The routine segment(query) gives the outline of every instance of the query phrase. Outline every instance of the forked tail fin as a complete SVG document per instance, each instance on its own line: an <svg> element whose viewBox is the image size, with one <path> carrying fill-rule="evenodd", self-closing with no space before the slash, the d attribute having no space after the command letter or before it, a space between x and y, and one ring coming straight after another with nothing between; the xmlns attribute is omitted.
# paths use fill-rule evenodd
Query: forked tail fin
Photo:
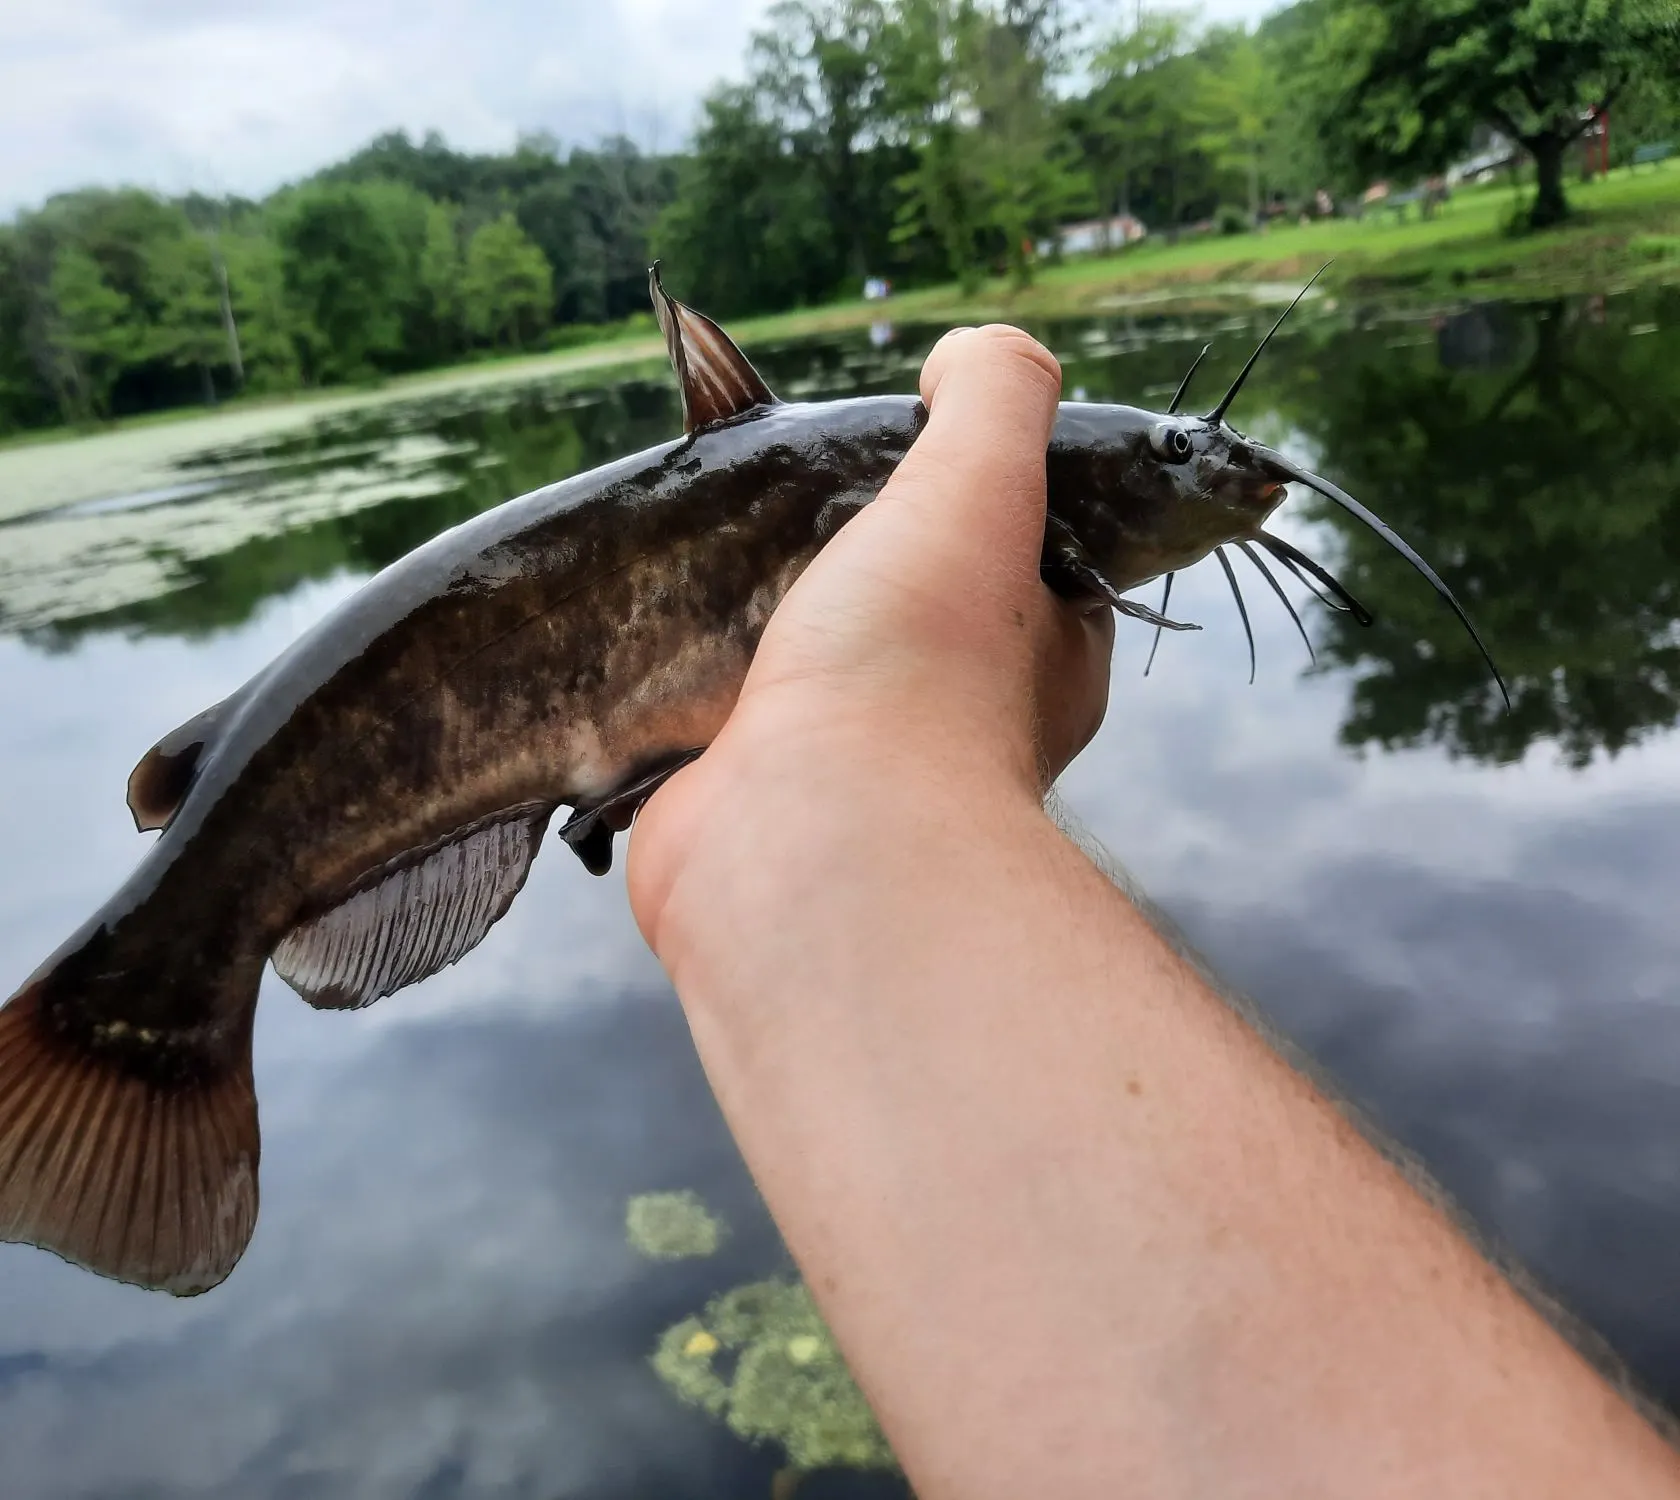
<svg viewBox="0 0 1680 1500"><path fill-rule="evenodd" d="M244 1008L206 1007L238 1016L217 1061L157 1028L110 1019L90 1021L60 999L57 969L39 976L0 1009L0 1240L30 1243L105 1276L185 1296L205 1291L226 1279L250 1240L257 1213L258 1122L251 1067L251 1026L261 965L238 968L237 981L250 990Z"/></svg>

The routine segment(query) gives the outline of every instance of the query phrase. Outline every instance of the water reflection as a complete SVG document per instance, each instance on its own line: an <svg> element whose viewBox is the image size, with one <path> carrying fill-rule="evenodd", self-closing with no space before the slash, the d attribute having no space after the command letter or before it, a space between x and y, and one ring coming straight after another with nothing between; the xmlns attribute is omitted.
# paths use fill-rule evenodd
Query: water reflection
<svg viewBox="0 0 1680 1500"><path fill-rule="evenodd" d="M1494 648L1513 690L1514 711L1504 713L1470 644L1412 575L1352 520L1299 492L1291 510L1321 520L1317 542L1381 619L1372 632L1335 618L1320 621L1325 666L1351 677L1344 741L1393 747L1433 740L1474 758L1512 761L1538 740L1555 744L1574 765L1672 725L1680 708L1680 461L1671 414L1680 407L1680 292L1623 304L1488 305L1423 320L1372 323L1322 309L1274 346L1245 393L1238 419L1319 465L1411 537L1448 577ZM505 499L672 435L680 414L670 382L640 378L584 391L543 385L378 407L273 440L205 453L180 466L178 485L144 495L108 497L0 527L0 624L50 649L107 630L191 635L245 621L260 601L312 579L373 572L441 530ZM1221 336L1207 390L1249 347L1260 322L1244 315L1175 322L1129 318L1051 323L1039 331L1063 354L1067 387L1090 397L1160 403L1175 387L1198 336ZM933 332L904 330L887 346L870 331L765 350L759 362L790 399L909 389Z"/></svg>
<svg viewBox="0 0 1680 1500"><path fill-rule="evenodd" d="M1511 687L1514 709L1504 713L1468 638L1445 629L1433 599L1370 534L1339 518L1343 580L1380 615L1380 628L1365 632L1338 618L1328 630L1328 660L1358 671L1342 736L1348 743L1393 746L1437 740L1456 753L1497 761L1515 760L1536 742L1549 742L1577 766L1601 751L1613 754L1675 724L1680 693L1680 451L1674 420L1680 408L1680 369L1673 338L1630 338L1627 320L1593 321L1586 308L1562 303L1445 319L1430 342L1399 348L1346 339L1326 341L1312 360L1289 363L1278 405L1339 480L1435 558L1495 651ZM1660 312L1671 331L1680 321L1680 297L1670 294Z"/></svg>
<svg viewBox="0 0 1680 1500"><path fill-rule="evenodd" d="M1343 481L1407 532L1462 592L1512 677L1520 712L1503 728L1471 645L1406 566L1336 517L1283 519L1382 614L1370 633L1310 615L1327 666L1304 674L1287 618L1256 608L1262 674L1255 689L1223 580L1202 569L1174 597L1208 632L1170 645L1144 683L1148 631L1122 632L1110 723L1065 780L1066 797L1235 984L1252 993L1673 1400L1680 1400L1680 1325L1672 1248L1680 1234L1680 930L1680 755L1668 676L1676 463L1672 433L1680 312L1670 300L1477 311L1452 319L1370 320L1320 306L1258 368L1238 420ZM0 1489L42 1500L124 1496L761 1497L788 1471L787 1444L742 1445L724 1422L681 1403L653 1363L669 1330L704 1319L733 1289L787 1285L792 1269L717 1114L674 1001L630 923L619 877L599 883L552 856L485 944L460 966L356 1016L311 1013L271 980L258 1013L257 1063L264 1127L264 1206L252 1249L223 1289L187 1304L99 1281L23 1247L0 1247ZM0 642L0 989L7 989L126 874L140 850L121 800L128 767L158 735L239 684L375 568L476 509L676 431L675 400L665 384L629 380L596 390L541 387L392 407L205 456L135 495L1 528ZM1223 328L1206 389L1220 390L1266 321L1246 314L1056 323L1042 331L1090 397L1164 401L1206 333ZM864 333L767 352L766 376L787 395L908 388L932 332L903 330L879 352ZM690 1190L730 1229L707 1254L651 1259L626 1242L626 1204ZM829 1469L802 1481L799 1500L905 1494L895 1476ZM827 1359L818 1333L770 1320L772 1354ZM49 589L17 561L27 543Z"/></svg>

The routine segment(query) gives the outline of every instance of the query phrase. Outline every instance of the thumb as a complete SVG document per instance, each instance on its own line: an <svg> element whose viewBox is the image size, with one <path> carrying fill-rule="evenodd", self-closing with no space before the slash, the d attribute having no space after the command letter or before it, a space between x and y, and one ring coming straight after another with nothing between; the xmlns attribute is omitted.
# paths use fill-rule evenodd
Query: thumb
<svg viewBox="0 0 1680 1500"><path fill-rule="evenodd" d="M928 422L882 495L889 503L922 513L951 541L973 552L978 574L990 573L1001 567L1018 578L1037 576L1044 529L1046 452L1060 394L1060 367L1046 348L1021 330L1001 324L955 331L938 342L924 364L919 388L930 412Z"/></svg>

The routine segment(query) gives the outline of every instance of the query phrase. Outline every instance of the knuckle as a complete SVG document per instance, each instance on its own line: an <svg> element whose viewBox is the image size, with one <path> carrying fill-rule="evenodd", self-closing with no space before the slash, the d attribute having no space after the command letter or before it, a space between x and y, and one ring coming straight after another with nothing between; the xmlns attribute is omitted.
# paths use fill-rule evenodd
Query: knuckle
<svg viewBox="0 0 1680 1500"><path fill-rule="evenodd" d="M976 340L981 342L986 356L1015 368L1019 372L1059 392L1061 381L1061 366L1048 348L1022 329L1006 324L989 324L973 331Z"/></svg>

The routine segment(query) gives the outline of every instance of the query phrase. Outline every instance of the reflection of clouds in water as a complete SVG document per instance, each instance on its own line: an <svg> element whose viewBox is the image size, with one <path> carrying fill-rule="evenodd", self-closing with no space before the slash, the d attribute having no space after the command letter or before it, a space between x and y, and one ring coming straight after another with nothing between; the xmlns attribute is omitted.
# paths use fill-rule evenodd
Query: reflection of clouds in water
<svg viewBox="0 0 1680 1500"><path fill-rule="evenodd" d="M156 1315L99 1349L58 1342L79 1300L106 1301L105 1285L22 1250L6 1250L5 1351L45 1356L0 1387L0 1445L15 1492L41 1498L118 1490L206 1493L405 1495L452 1463L469 1491L571 1494L604 1475L686 1482L696 1470L725 1481L732 1463L707 1422L682 1418L645 1363L659 1332L720 1286L778 1263L775 1242L708 1094L673 1000L621 994L594 1010L404 1029L348 1063L326 1064L296 1086L310 1106L290 1128L267 1125L264 1217L250 1253L225 1288L191 1304L132 1294ZM698 1181L743 1231L738 1244L700 1271L649 1266L623 1243L623 1204L628 1191ZM29 1305L48 1311L30 1330Z"/></svg>

